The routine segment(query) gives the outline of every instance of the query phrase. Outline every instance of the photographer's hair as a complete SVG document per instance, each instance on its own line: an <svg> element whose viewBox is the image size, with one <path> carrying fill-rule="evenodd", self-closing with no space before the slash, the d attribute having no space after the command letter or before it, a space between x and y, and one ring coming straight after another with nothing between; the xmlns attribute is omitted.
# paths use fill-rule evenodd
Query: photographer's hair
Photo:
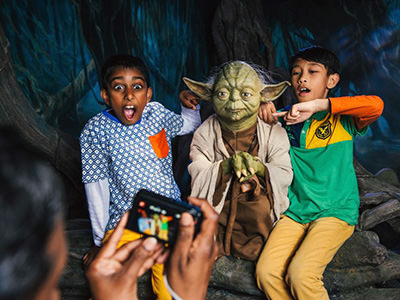
<svg viewBox="0 0 400 300"><path fill-rule="evenodd" d="M137 69L143 76L147 85L147 87L151 87L149 72L147 67L141 58L130 55L122 54L120 55L116 55L109 57L103 65L101 69L101 88L107 90L107 86L109 82L110 77L115 70L120 67L131 69Z"/></svg>
<svg viewBox="0 0 400 300"><path fill-rule="evenodd" d="M51 271L55 262L48 255L46 251L49 239L55 228L55 222L63 217L63 202L64 192L62 184L54 170L46 160L29 148L22 140L17 131L9 127L0 127L0 300L17 300L32 299L36 294Z"/></svg>
<svg viewBox="0 0 400 300"><path fill-rule="evenodd" d="M303 59L307 61L319 63L323 64L327 69L327 75L330 75L336 73L340 75L341 69L340 63L337 57L334 53L329 50L319 46L312 46L305 48L301 49L292 56L290 60L290 72L293 68L293 66L297 59Z"/></svg>

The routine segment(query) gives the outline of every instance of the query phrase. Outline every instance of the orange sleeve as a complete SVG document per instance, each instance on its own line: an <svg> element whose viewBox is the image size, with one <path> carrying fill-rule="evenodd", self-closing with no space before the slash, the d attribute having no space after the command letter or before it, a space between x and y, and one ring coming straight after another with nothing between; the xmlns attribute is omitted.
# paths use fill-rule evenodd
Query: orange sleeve
<svg viewBox="0 0 400 300"><path fill-rule="evenodd" d="M350 96L329 98L331 106L331 113L334 114L349 115L353 116L354 122L358 130L359 130L367 126L379 118L383 110L384 104L381 98L377 96L371 96L362 95L358 96Z"/></svg>

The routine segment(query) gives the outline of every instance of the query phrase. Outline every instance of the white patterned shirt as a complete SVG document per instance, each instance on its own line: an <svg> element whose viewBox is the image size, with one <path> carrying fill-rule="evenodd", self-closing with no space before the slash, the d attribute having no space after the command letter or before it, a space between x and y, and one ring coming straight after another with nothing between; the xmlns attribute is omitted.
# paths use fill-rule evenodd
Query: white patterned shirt
<svg viewBox="0 0 400 300"><path fill-rule="evenodd" d="M131 208L136 193L141 189L146 189L180 201L180 191L173 177L172 168L171 141L180 131L183 125L183 117L170 111L157 102L151 102L146 105L140 120L135 125L124 125L107 111L103 111L89 120L82 131L80 139L82 166L82 180L84 184L98 183L103 187L108 185L109 191L102 194L109 198L108 216L103 216L102 219L108 219L105 231L113 229L125 211ZM88 201L91 220L93 225L91 206L88 193Z"/></svg>

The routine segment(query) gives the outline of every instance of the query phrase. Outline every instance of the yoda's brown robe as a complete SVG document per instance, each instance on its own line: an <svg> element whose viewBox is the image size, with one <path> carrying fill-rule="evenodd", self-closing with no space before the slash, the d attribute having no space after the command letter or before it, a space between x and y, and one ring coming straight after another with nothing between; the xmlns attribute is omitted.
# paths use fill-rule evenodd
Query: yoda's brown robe
<svg viewBox="0 0 400 300"><path fill-rule="evenodd" d="M190 154L192 162L189 166L189 170L192 180L192 196L207 199L220 214L219 226L217 238L221 245L221 254L232 255L251 260L257 259L259 253L268 235L272 225L287 208L289 203L287 196L287 190L292 178L292 172L289 155L289 143L285 130L278 125L270 126L259 119L255 126L241 133L235 137L231 132L224 131L224 136L215 114L209 118L198 128L193 137ZM231 156L234 151L248 151L249 147L252 155L259 157L265 167L265 179L254 177L250 182L252 186L250 191L246 193L241 192L240 184L232 174L221 176L220 165L223 160ZM255 145L250 146L253 140L254 132L256 132Z"/></svg>

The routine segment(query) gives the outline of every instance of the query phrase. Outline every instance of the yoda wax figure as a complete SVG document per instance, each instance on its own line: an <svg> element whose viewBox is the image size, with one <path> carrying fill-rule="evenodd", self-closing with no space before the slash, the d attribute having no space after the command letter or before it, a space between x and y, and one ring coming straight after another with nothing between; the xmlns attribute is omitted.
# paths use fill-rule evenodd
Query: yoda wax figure
<svg viewBox="0 0 400 300"><path fill-rule="evenodd" d="M278 125L270 126L258 118L258 110L261 102L271 101L279 97L289 85L287 81L276 84L267 84L262 73L243 61L236 61L223 65L212 83L203 83L194 81L187 78L183 79L190 90L203 100L212 101L216 113L208 118L194 133L190 153L191 163L188 168L192 179L192 196L207 199L220 215L217 238L221 255L231 255L249 260L256 260L271 230L274 223L287 208L289 203L287 196L288 188L292 179L292 170L289 155L289 142L284 129Z"/></svg>

